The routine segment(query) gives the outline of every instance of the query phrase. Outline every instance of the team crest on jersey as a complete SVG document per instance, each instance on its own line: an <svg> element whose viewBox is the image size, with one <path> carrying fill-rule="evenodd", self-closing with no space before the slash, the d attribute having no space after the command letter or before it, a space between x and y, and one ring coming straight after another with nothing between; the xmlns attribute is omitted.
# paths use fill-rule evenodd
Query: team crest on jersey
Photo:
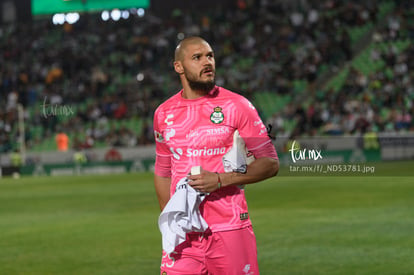
<svg viewBox="0 0 414 275"><path fill-rule="evenodd" d="M211 114L210 119L213 123L218 124L222 122L223 122L224 118L224 114L222 112L222 108L218 106L214 108L214 112Z"/></svg>
<svg viewBox="0 0 414 275"><path fill-rule="evenodd" d="M154 130L154 132L155 140L158 142L162 142L160 143L164 142L164 138L162 134L159 132Z"/></svg>

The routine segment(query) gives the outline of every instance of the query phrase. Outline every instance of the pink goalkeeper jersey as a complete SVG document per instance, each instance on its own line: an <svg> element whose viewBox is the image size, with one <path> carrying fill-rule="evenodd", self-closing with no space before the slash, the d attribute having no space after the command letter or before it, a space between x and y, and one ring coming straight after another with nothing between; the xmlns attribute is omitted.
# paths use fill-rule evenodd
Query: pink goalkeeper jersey
<svg viewBox="0 0 414 275"><path fill-rule="evenodd" d="M277 159L277 154L267 134L266 128L252 104L242 96L220 87L216 87L208 95L192 100L184 99L181 91L167 100L157 108L154 117L154 129L156 141L156 156L155 173L160 176L171 177L171 184L170 191L172 195L179 180L187 176L193 166L200 166L205 170L216 172L224 172L222 158L232 146L234 130L239 129L240 136L244 139L247 148L257 158L266 156ZM230 186L220 189L208 195L200 206L200 212L213 232L237 229L251 225L246 201L243 189L236 186Z"/></svg>

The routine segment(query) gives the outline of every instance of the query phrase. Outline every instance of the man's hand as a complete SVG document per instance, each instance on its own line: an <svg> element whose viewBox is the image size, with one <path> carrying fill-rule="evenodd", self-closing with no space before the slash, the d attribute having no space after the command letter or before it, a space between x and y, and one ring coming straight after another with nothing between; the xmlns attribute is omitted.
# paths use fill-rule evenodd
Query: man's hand
<svg viewBox="0 0 414 275"><path fill-rule="evenodd" d="M189 175L187 178L190 180L188 184L194 188L196 190L203 193L210 193L219 189L219 175L216 173L201 169L201 173L197 175Z"/></svg>
<svg viewBox="0 0 414 275"><path fill-rule="evenodd" d="M267 157L260 157L262 158L255 159L252 163L248 165L247 172L245 173L230 172L220 173L219 174L205 170L201 169L201 173L198 175L189 175L187 178L191 180L189 183L195 190L205 193L210 193L220 188L228 186L236 186L255 183L277 175L279 168L279 161L275 159Z"/></svg>

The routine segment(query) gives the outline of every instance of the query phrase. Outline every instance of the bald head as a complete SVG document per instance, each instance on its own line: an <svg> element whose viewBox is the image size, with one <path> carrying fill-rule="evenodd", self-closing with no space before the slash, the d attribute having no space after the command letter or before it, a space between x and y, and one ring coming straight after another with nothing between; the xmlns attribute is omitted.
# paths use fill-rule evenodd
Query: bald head
<svg viewBox="0 0 414 275"><path fill-rule="evenodd" d="M205 43L205 44L209 45L207 41L200 37L192 36L193 37L188 37L184 39L180 42L176 48L175 53L175 61L182 61L186 50L189 45L196 45Z"/></svg>

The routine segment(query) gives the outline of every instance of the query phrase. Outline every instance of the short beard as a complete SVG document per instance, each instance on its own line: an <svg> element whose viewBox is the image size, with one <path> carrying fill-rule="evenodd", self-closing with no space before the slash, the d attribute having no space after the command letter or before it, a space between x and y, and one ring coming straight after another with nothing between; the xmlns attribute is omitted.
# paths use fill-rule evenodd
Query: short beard
<svg viewBox="0 0 414 275"><path fill-rule="evenodd" d="M187 79L189 85L191 89L197 91L210 92L215 86L215 80L210 81L206 82L196 81L192 81Z"/></svg>

